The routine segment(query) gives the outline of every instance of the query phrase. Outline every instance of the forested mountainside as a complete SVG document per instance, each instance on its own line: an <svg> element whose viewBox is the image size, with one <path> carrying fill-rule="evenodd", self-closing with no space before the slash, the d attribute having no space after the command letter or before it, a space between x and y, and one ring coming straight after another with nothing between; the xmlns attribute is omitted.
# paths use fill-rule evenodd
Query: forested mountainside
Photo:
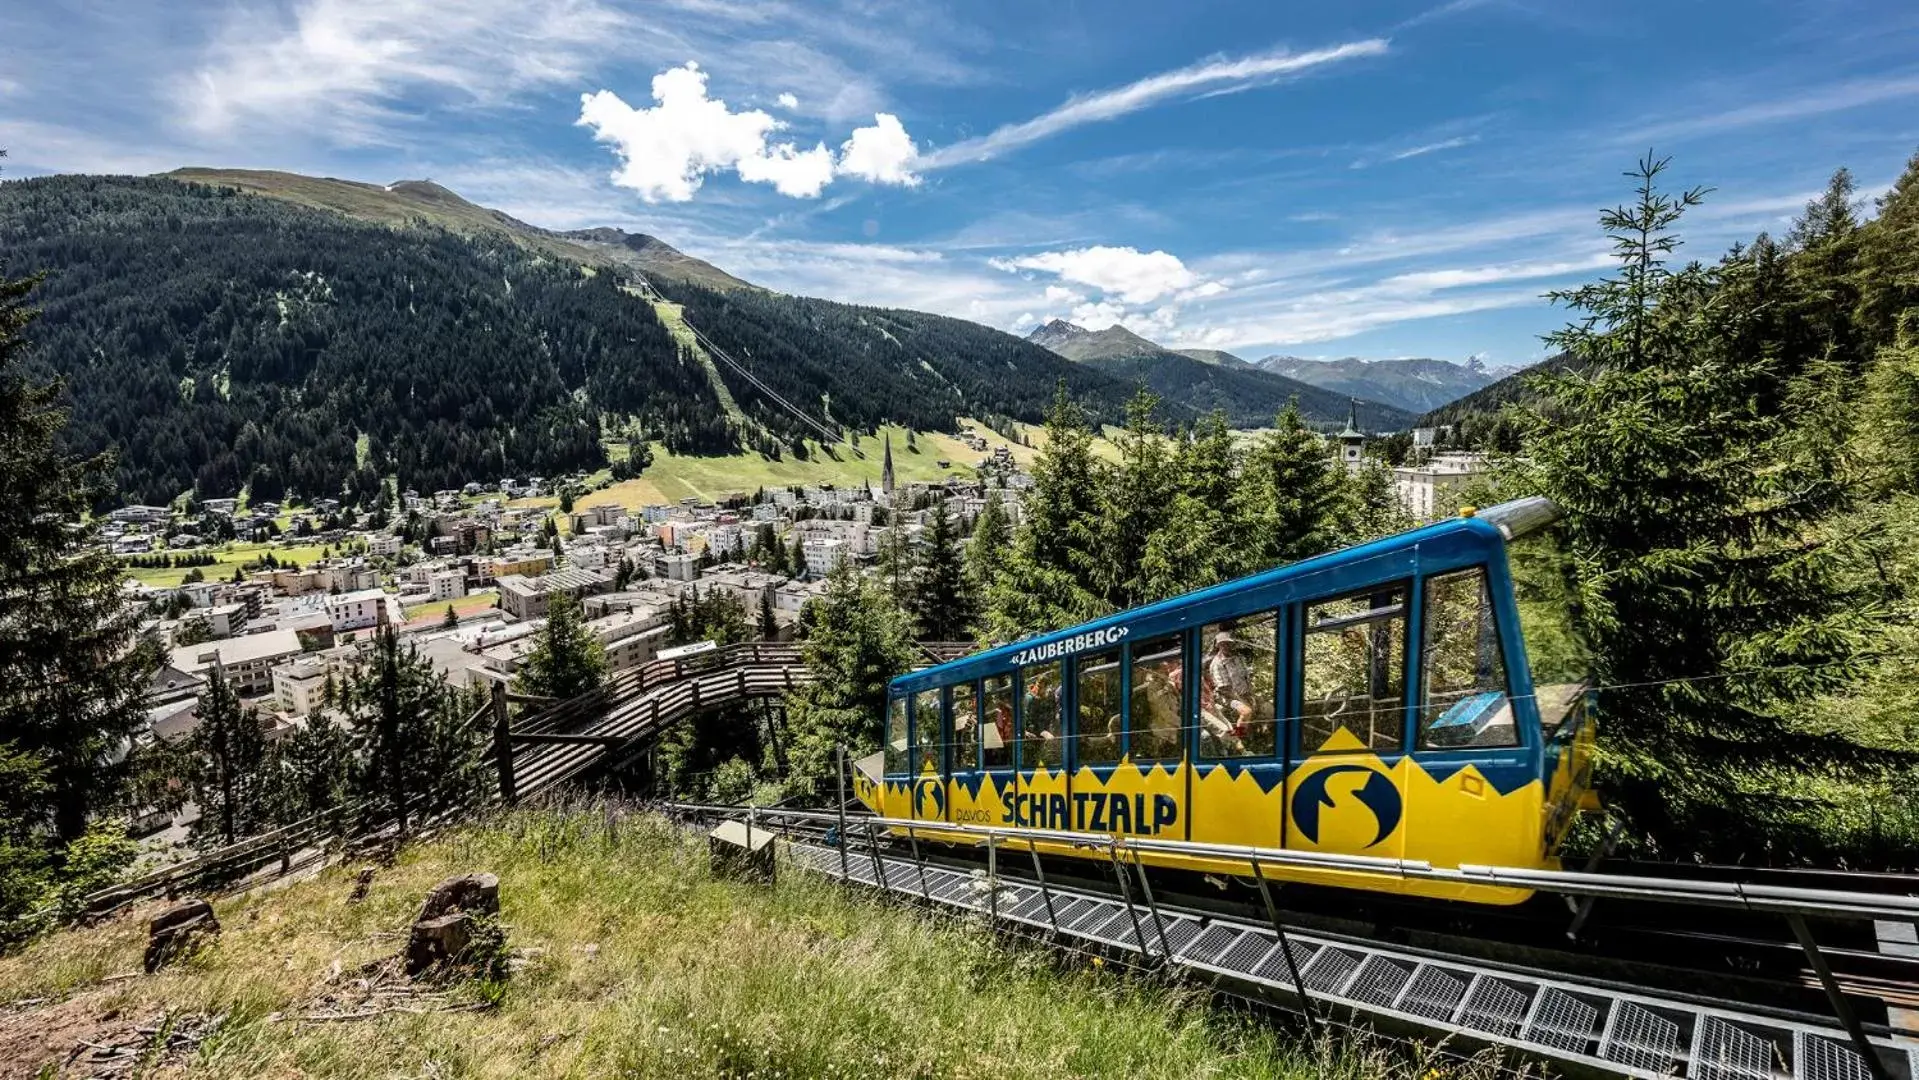
<svg viewBox="0 0 1919 1080"><path fill-rule="evenodd" d="M686 320L778 394L814 416L830 416L836 423L869 430L884 419L930 430L950 428L956 415L1007 416L1033 421L1043 417L1062 379L1070 396L1097 418L1118 422L1133 388L1002 332L963 320L907 310L866 307L758 290L712 290L686 281L656 280L651 284L683 308ZM740 404L782 437L803 434L804 426L745 381L727 380ZM1189 410L1169 409L1175 423L1193 419Z"/></svg>
<svg viewBox="0 0 1919 1080"><path fill-rule="evenodd" d="M1493 383L1499 377L1475 360L1464 365L1431 358L1412 358L1369 360L1353 357L1332 360L1319 360L1277 355L1258 360L1255 365L1261 370L1346 395L1388 404L1417 414L1432 410Z"/></svg>
<svg viewBox="0 0 1919 1080"><path fill-rule="evenodd" d="M162 503L193 487L205 495L231 495L247 484L263 499L287 492L373 494L385 474L424 491L505 475L549 474L604 465L603 435L633 427L679 452L728 452L742 442L701 366L604 258L584 267L556 245L623 246L618 237L558 238L494 215L436 187L399 194L441 207L440 217L396 218L388 189L267 173L286 198L164 178L52 177L0 183L0 276L43 272L30 364L66 378L73 409L71 437L81 449L117 451L118 498ZM855 427L891 420L948 429L962 413L1039 420L1059 378L1101 418L1117 418L1130 388L1002 333L954 319L785 298L746 287L723 293L682 285L691 318L781 392ZM803 434L799 422L729 374L761 445Z"/></svg>
<svg viewBox="0 0 1919 1080"><path fill-rule="evenodd" d="M1573 369L1572 357L1561 353L1531 367L1508 375L1464 396L1433 409L1419 417L1415 424L1424 427L1452 427L1452 443L1513 449L1516 434L1501 414L1507 404L1527 405L1538 397L1530 388L1529 379L1535 376L1562 373Z"/></svg>
<svg viewBox="0 0 1919 1080"><path fill-rule="evenodd" d="M1204 356L1165 348L1118 325L1094 332L1057 318L1031 331L1026 340L1061 356L1128 382L1146 385L1171 405L1201 413L1222 409L1235 427L1266 427L1289 401L1296 401L1305 418L1321 425L1345 422L1349 416L1352 396L1360 397L1360 422L1370 430L1391 430L1405 426L1414 413L1356 395L1328 391L1307 382L1256 369L1223 352Z"/></svg>
<svg viewBox="0 0 1919 1080"><path fill-rule="evenodd" d="M506 242L550 256L587 265L638 270L646 275L683 278L720 288L746 288L752 286L653 237L612 228L595 228L562 233L542 229L490 208L476 205L431 180L410 180L381 185L268 170L183 168L164 175L174 179L231 188L316 209L336 212L367 223L400 226L428 225L493 243Z"/></svg>
<svg viewBox="0 0 1919 1080"><path fill-rule="evenodd" d="M1321 425L1346 422L1354 402L1349 396L1249 368L1235 368L1207 363L1174 353L1162 351L1145 356L1121 357L1083 361L1083 365L1128 383L1142 383L1169 402L1203 413L1222 409L1235 427L1270 427L1277 413L1293 400L1307 419ZM1357 403L1358 421L1366 431L1394 431L1410 426L1413 413L1374 401L1361 400Z"/></svg>

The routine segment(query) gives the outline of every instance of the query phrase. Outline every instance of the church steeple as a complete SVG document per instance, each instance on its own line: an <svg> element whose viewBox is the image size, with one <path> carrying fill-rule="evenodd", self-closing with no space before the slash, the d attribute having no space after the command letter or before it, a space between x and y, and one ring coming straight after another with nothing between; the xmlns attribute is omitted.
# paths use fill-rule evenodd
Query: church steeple
<svg viewBox="0 0 1919 1080"><path fill-rule="evenodd" d="M1349 472L1357 472L1363 466L1363 449L1365 436L1357 425L1357 399L1349 399L1349 417L1345 428L1335 436L1341 443L1341 461Z"/></svg>
<svg viewBox="0 0 1919 1080"><path fill-rule="evenodd" d="M893 458L889 432L884 436L884 446L882 476L882 492L890 496L894 492L895 484L895 476Z"/></svg>

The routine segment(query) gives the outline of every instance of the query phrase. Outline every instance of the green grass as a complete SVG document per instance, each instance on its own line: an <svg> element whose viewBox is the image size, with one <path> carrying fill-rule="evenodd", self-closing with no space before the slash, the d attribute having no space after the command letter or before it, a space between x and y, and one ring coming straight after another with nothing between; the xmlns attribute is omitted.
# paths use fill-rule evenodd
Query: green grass
<svg viewBox="0 0 1919 1080"><path fill-rule="evenodd" d="M212 565L198 567L206 580L221 580L230 579L236 567L255 560L270 551L282 565L291 560L304 567L320 559L327 545L313 544L282 544L246 542L232 542L212 549L216 562ZM128 567L128 576L147 585L157 587L174 587L181 583L192 567L166 568ZM173 552L180 556L188 552ZM207 549L194 549L195 553Z"/></svg>
<svg viewBox="0 0 1919 1080"><path fill-rule="evenodd" d="M655 818L592 807L576 810L524 810L408 848L394 867L380 870L365 902L348 906L352 867L273 892L229 899L216 905L225 934L195 959L155 976L103 982L139 966L144 913L43 939L0 963L0 999L51 999L32 1009L119 1015L225 1013L226 1026L201 1047L189 1071L204 1076L674 1077L1113 1077L1438 1077L1430 1062L1368 1042L1312 1042L1209 1004L1198 991L1003 943L978 927L853 893L786 867L773 887L716 879L707 869L704 843ZM477 870L499 873L508 943L524 965L502 985L470 987L467 997L498 1001L490 1011L386 1016L356 1023L288 1023L325 995L350 996L358 967L396 952L424 891L445 875ZM0 1003L14 1031L35 1020Z"/></svg>
<svg viewBox="0 0 1919 1080"><path fill-rule="evenodd" d="M471 593L450 601L441 600L408 605L403 610L404 618L410 622L423 616L442 617L449 604L463 620L472 614L490 609L498 602L498 591L489 589Z"/></svg>

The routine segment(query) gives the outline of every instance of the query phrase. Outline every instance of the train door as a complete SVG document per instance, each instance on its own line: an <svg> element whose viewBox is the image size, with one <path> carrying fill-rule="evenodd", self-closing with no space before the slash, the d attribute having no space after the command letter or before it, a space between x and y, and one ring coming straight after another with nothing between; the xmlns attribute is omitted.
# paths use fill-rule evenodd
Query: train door
<svg viewBox="0 0 1919 1080"><path fill-rule="evenodd" d="M1405 856L1448 867L1468 863L1529 866L1541 858L1541 802L1536 763L1536 709L1512 695L1504 638L1513 633L1500 625L1486 568L1476 567L1425 577L1420 586L1414 761L1418 767L1409 773Z"/></svg>
<svg viewBox="0 0 1919 1080"><path fill-rule="evenodd" d="M1178 840L1187 839L1188 812L1186 711L1189 661L1189 633L1182 631L1128 644L1126 676L1127 712L1125 758L1109 780L1106 813L1109 831Z"/></svg>
<svg viewBox="0 0 1919 1080"><path fill-rule="evenodd" d="M1011 822L1017 783L1015 756L1017 749L1017 675L1010 673L986 677L981 684L980 762L981 768L976 800L977 810L988 815L979 824L1005 824Z"/></svg>
<svg viewBox="0 0 1919 1080"><path fill-rule="evenodd" d="M1406 752L1407 702L1406 681L1409 585L1402 582L1372 586L1356 593L1304 603L1290 646L1292 665L1292 766L1286 781L1284 845L1289 848L1319 852L1400 858L1404 853L1409 762Z"/></svg>
<svg viewBox="0 0 1919 1080"><path fill-rule="evenodd" d="M970 681L952 686L949 690L949 721L952 734L950 753L950 777L946 785L946 804L948 821L964 824L991 824L999 822L998 800L981 770L980 757L983 741L979 683Z"/></svg>
<svg viewBox="0 0 1919 1080"><path fill-rule="evenodd" d="M1201 627L1197 635L1195 692L1189 700L1193 757L1190 838L1196 842L1277 847L1281 843L1286 764L1280 669L1279 618L1271 611L1214 622Z"/></svg>
<svg viewBox="0 0 1919 1080"><path fill-rule="evenodd" d="M1019 671L1017 690L1019 711L1011 824L1032 828L1069 828L1065 696L1063 662L1029 665Z"/></svg>
<svg viewBox="0 0 1919 1080"><path fill-rule="evenodd" d="M912 770L910 816L917 820L946 821L947 731L944 718L946 690L927 690L911 695L913 751L911 756Z"/></svg>
<svg viewBox="0 0 1919 1080"><path fill-rule="evenodd" d="M1121 648L1077 655L1072 662L1074 680L1072 737L1067 821L1058 827L1080 831L1106 833L1132 831L1113 827L1107 811L1119 800L1130 798L1130 788L1137 789L1137 783L1127 784L1120 771L1124 748L1125 694Z"/></svg>

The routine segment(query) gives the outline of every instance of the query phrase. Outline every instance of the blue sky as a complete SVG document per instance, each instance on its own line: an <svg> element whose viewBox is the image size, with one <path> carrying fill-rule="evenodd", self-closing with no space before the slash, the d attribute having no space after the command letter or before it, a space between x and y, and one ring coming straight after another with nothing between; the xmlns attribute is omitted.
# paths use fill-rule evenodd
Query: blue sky
<svg viewBox="0 0 1919 1080"><path fill-rule="evenodd" d="M1919 5L1902 2L1416 0L1400 3L1061 2L744 3L733 0L244 0L143 5L117 0L43 0L0 7L0 139L11 176L70 171L152 172L189 164L276 168L378 182L425 177L548 228L614 225L648 232L760 284L815 296L943 311L1019 332L1055 315L1098 327L1117 321L1164 342L1263 354L1470 357L1508 365L1539 357L1538 335L1565 320L1540 294L1591 277L1604 262L1594 212L1628 193L1619 173L1650 147L1674 158L1673 183L1717 189L1685 225L1689 253L1710 258L1736 239L1783 227L1837 165L1851 166L1866 197L1884 189L1919 145Z"/></svg>

